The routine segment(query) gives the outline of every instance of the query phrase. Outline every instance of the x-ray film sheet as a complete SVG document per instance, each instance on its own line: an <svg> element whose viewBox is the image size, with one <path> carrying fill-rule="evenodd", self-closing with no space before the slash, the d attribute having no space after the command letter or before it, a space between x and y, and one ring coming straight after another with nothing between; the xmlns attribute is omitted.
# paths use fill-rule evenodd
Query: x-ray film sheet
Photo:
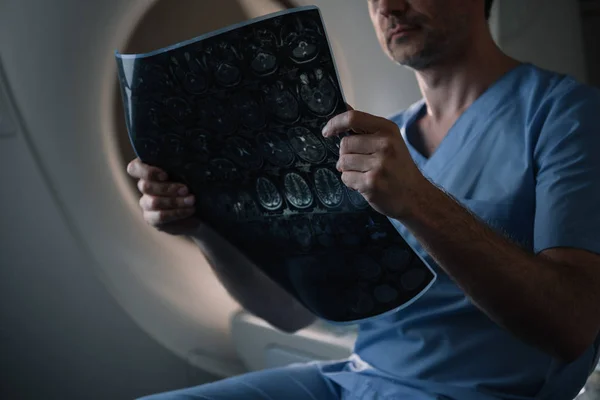
<svg viewBox="0 0 600 400"><path fill-rule="evenodd" d="M197 214L273 279L319 317L334 322L355 322L401 309L415 300L434 282L436 275L401 237L388 219L372 209L360 194L345 187L336 168L340 139L326 139L319 133L330 118L347 110L331 50L319 9L311 6L273 14L227 28L147 54L116 55L128 131L135 152L142 161L166 170L172 180L187 184L197 199Z"/></svg>

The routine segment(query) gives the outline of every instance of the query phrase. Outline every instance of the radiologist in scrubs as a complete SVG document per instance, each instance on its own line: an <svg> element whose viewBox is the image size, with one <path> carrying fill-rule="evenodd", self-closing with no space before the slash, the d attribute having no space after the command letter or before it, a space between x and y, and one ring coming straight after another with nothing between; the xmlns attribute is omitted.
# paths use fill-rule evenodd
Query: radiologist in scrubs
<svg viewBox="0 0 600 400"><path fill-rule="evenodd" d="M362 323L353 356L344 361L311 363L252 373L197 387L148 397L153 400L176 399L450 399L465 400L510 399L574 399L597 362L600 319L600 92L571 78L508 57L494 44L487 22L492 0L370 0L365 3L384 52L396 63L414 71L424 98L389 120L353 110L332 118L322 132L327 137L351 130L359 134L343 138L338 166L345 184L361 192L374 208L391 219L400 233L439 274L436 284L411 306L393 315ZM293 332L311 323L314 317L193 217L193 196L161 171L136 159L128 167L129 174L138 179L144 219L165 233L190 235L209 259L218 278L243 307L282 330ZM389 90L403 90L390 80Z"/></svg>

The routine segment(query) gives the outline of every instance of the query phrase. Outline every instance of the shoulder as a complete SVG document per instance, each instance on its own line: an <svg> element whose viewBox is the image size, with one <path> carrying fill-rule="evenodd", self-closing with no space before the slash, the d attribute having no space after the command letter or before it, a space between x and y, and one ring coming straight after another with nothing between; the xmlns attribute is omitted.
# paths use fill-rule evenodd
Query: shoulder
<svg viewBox="0 0 600 400"><path fill-rule="evenodd" d="M551 118L570 113L577 112L580 116L600 120L600 89L594 87L581 82L570 76L547 70L530 64L521 74L519 85L519 89L522 105L528 108L531 117ZM592 109L596 112L589 113Z"/></svg>
<svg viewBox="0 0 600 400"><path fill-rule="evenodd" d="M584 167L599 173L600 163L596 162L596 149L600 147L600 90L592 86L579 82L575 78L537 68L537 72L532 70L530 79L534 85L529 86L530 92L528 96L522 97L522 101L527 112L527 129L533 157L538 168L544 165L553 165L559 168L565 168L569 165L575 169Z"/></svg>
<svg viewBox="0 0 600 400"><path fill-rule="evenodd" d="M550 71L534 66L529 66L521 74L517 89L519 93L519 106L525 115L527 131L534 148L559 142L572 135L578 136L578 142L583 143L597 142L600 138L600 89L583 83L570 76Z"/></svg>

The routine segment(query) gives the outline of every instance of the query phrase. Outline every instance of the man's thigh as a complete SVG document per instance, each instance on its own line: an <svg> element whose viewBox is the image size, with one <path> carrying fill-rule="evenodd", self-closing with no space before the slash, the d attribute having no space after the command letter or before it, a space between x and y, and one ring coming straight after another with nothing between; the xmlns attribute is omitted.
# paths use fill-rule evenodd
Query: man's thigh
<svg viewBox="0 0 600 400"><path fill-rule="evenodd" d="M250 373L195 387L146 397L139 400L185 400L189 399L210 400L228 400L232 399L263 400L277 400L281 399L290 400L339 400L341 396L339 386L323 377L317 364L304 364Z"/></svg>

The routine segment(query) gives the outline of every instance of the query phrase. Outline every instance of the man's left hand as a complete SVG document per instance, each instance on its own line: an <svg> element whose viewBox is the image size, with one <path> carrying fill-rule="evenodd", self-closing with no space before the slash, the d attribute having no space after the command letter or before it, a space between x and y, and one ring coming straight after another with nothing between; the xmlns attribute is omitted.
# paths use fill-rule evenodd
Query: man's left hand
<svg viewBox="0 0 600 400"><path fill-rule="evenodd" d="M340 146L340 157L336 167L342 174L342 180L349 188L359 191L375 210L389 217L399 219L411 213L411 209L415 201L419 188L428 183L415 164L400 133L398 126L389 120L362 112L352 110L338 115L331 119L323 129L323 136L330 137L349 132L357 133L343 137Z"/></svg>

